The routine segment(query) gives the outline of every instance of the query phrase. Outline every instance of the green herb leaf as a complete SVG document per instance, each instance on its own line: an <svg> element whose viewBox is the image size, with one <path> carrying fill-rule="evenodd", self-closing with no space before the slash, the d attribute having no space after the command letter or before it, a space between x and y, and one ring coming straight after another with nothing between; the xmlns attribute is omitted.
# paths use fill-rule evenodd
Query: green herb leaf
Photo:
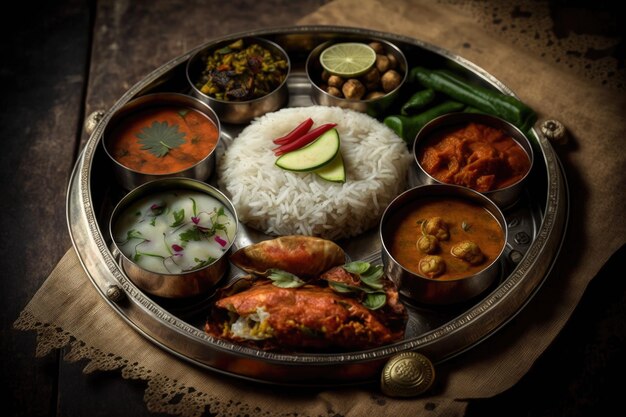
<svg viewBox="0 0 626 417"><path fill-rule="evenodd" d="M126 240L136 239L134 238L144 239L142 234L141 232L134 229L132 229L127 232Z"/></svg>
<svg viewBox="0 0 626 417"><path fill-rule="evenodd" d="M177 112L184 120L185 118L185 117L189 111L190 110L184 109L182 109Z"/></svg>
<svg viewBox="0 0 626 417"><path fill-rule="evenodd" d="M377 289L374 289L366 287L355 286L336 281L328 281L330 287L337 292L342 293L357 293L361 292L366 293L372 293L381 292Z"/></svg>
<svg viewBox="0 0 626 417"><path fill-rule="evenodd" d="M152 226L155 226L156 221L156 217L153 217L149 224Z"/></svg>
<svg viewBox="0 0 626 417"><path fill-rule="evenodd" d="M176 148L184 143L185 133L178 130L178 124L169 125L167 121L162 122L154 121L152 125L148 127L144 127L136 136L139 138L139 142L142 146L141 150L147 150L157 157L164 157L172 149Z"/></svg>
<svg viewBox="0 0 626 417"><path fill-rule="evenodd" d="M469 224L464 221L463 221L461 226L464 231L467 232L470 230L471 226L471 224Z"/></svg>
<svg viewBox="0 0 626 417"><path fill-rule="evenodd" d="M383 284L380 280L384 274L383 272L382 265L376 265L378 266L373 266L368 269L365 273L360 275L361 282L370 287L376 289L383 289Z"/></svg>
<svg viewBox="0 0 626 417"><path fill-rule="evenodd" d="M221 55L227 54L233 51L232 50L230 47L226 46L227 47L224 47L215 51L218 54L223 54Z"/></svg>
<svg viewBox="0 0 626 417"><path fill-rule="evenodd" d="M328 281L330 287L335 291L341 293L349 293L358 292L359 288L340 282L334 281Z"/></svg>
<svg viewBox="0 0 626 417"><path fill-rule="evenodd" d="M197 215L197 208L196 201L192 198L190 196L190 200L192 201L192 212L194 217L198 216Z"/></svg>
<svg viewBox="0 0 626 417"><path fill-rule="evenodd" d="M184 208L173 212L174 219L174 223L172 223L170 227L177 227L183 224L185 215L184 212Z"/></svg>
<svg viewBox="0 0 626 417"><path fill-rule="evenodd" d="M216 260L216 258L210 257L207 259L202 259L195 257L194 260L196 264L184 270L185 272L188 271L199 269L212 263Z"/></svg>
<svg viewBox="0 0 626 417"><path fill-rule="evenodd" d="M359 261L355 261L344 265L343 268L347 271L354 274L358 274L359 275L364 273L370 268L370 264L367 262Z"/></svg>
<svg viewBox="0 0 626 417"><path fill-rule="evenodd" d="M184 242L195 241L200 241L205 235L200 229L196 227L193 227L179 234L179 238Z"/></svg>
<svg viewBox="0 0 626 417"><path fill-rule="evenodd" d="M386 294L383 292L377 292L375 293L371 293L367 295L362 303L365 307L371 310L375 310L383 307L386 303Z"/></svg>
<svg viewBox="0 0 626 417"><path fill-rule="evenodd" d="M278 269L269 269L270 273L268 276L269 279L273 281L272 284L278 287L285 288L297 288L305 285L305 282L295 275L285 271Z"/></svg>

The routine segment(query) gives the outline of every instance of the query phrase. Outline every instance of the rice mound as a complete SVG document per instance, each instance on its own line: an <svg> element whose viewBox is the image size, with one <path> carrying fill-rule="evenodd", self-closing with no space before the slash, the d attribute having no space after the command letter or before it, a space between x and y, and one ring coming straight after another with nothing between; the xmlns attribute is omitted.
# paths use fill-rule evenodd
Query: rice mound
<svg viewBox="0 0 626 417"><path fill-rule="evenodd" d="M291 235L296 234L322 237L331 240L355 236L376 225L386 207L406 186L407 171L412 158L404 142L393 131L370 116L358 112L337 107L314 106L287 108L257 118L236 137L217 161L218 186L231 200L241 221L251 227L270 235ZM336 123L341 142L341 149L346 171L346 182L342 184L325 181L313 173L303 173L286 171L275 165L276 157L272 150L276 145L272 141L290 131L309 116L314 120L313 128L325 123Z"/></svg>

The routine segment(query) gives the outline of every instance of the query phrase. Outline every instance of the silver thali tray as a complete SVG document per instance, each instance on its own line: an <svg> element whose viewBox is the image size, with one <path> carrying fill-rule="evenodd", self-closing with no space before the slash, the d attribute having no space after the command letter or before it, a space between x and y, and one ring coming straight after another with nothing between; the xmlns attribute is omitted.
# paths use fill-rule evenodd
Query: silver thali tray
<svg viewBox="0 0 626 417"><path fill-rule="evenodd" d="M179 301L158 299L142 292L126 277L110 247L107 225L112 208L125 193L113 180L101 142L103 131L112 115L130 100L144 94L158 92L188 92L185 75L185 64L196 51L211 44L246 36L265 37L281 45L290 55L292 70L288 80L289 106L311 106L310 88L304 68L307 55L315 46L329 39L376 38L387 40L400 47L409 61L409 67L416 65L453 67L474 81L509 94L510 90L487 72L460 57L412 38L361 29L323 26L308 26L263 30L236 34L214 40L172 60L158 68L126 92L105 114L92 133L76 164L68 187L67 218L71 238L82 265L96 288L109 305L136 330L152 342L171 353L201 367L251 380L292 385L342 385L369 382L380 378L381 369L390 358L402 352L417 351L436 364L469 349L493 334L519 312L538 290L550 271L564 239L569 207L566 179L556 155L546 139L534 131L535 165L523 197L514 207L505 211L510 236L499 281L479 297L459 305L436 308L407 304L410 318L405 339L394 344L366 351L316 354L283 354L261 351L214 339L203 332L202 327L207 311L207 298ZM353 239L338 242L352 259L380 260L380 246L375 229ZM241 224L234 248L248 245L265 237ZM225 147L243 127L223 124L222 128ZM227 280L233 279L239 272L233 266ZM417 185L416 178L409 178L409 185Z"/></svg>

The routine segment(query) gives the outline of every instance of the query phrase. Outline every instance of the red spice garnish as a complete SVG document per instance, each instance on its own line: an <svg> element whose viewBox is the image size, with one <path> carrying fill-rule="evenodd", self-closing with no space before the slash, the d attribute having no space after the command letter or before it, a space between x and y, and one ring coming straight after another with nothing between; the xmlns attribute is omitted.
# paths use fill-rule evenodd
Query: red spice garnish
<svg viewBox="0 0 626 417"><path fill-rule="evenodd" d="M280 156L281 155L301 148L307 145L312 142L319 137L324 133L336 126L336 123L328 123L320 126L312 130L300 137L273 150L276 156Z"/></svg>
<svg viewBox="0 0 626 417"><path fill-rule="evenodd" d="M223 247L225 247L228 242L220 237L221 236L215 236L215 241Z"/></svg>
<svg viewBox="0 0 626 417"><path fill-rule="evenodd" d="M311 118L307 118L306 120L301 123L295 128L284 136L274 139L273 142L278 145L283 145L291 142L297 139L307 133L313 124L313 120Z"/></svg>
<svg viewBox="0 0 626 417"><path fill-rule="evenodd" d="M181 246L177 244L172 244L172 249L177 252L183 251L184 248Z"/></svg>

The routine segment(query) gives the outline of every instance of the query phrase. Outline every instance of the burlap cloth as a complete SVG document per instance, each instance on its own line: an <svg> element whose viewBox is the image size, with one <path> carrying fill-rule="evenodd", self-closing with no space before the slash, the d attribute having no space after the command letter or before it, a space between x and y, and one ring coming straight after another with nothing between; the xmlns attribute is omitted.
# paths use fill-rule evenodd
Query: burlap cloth
<svg viewBox="0 0 626 417"><path fill-rule="evenodd" d="M623 148L626 131L623 118L626 111L623 81L586 73L577 65L565 65L532 42L533 36L505 35L503 29L485 24L485 13L475 13L481 3L464 1L464 7L455 7L454 2L336 0L298 22L302 24L327 24L364 27L414 37L445 48L474 62L501 80L544 117L556 117L567 126L572 137L569 144L556 149L564 165L571 192L570 222L562 252L544 286L521 313L495 336L461 356L438 366L436 386L424 397L398 401L382 396L376 386L328 390L274 389L225 377L193 366L170 355L145 340L116 315L98 295L82 269L73 250L69 250L15 323L18 329L39 331L37 355L44 355L52 349L70 346L67 360L88 359L85 371L120 369L122 377L147 380L145 400L150 410L190 416L201 414L207 410L220 416L249 415L271 416L288 415L310 416L339 414L345 416L376 415L463 415L466 405L465 399L490 397L511 387L524 375L561 329L581 297L587 285L607 259L625 242L626 224L624 213L625 155ZM536 16L528 19L528 30L538 32L547 24Z"/></svg>

